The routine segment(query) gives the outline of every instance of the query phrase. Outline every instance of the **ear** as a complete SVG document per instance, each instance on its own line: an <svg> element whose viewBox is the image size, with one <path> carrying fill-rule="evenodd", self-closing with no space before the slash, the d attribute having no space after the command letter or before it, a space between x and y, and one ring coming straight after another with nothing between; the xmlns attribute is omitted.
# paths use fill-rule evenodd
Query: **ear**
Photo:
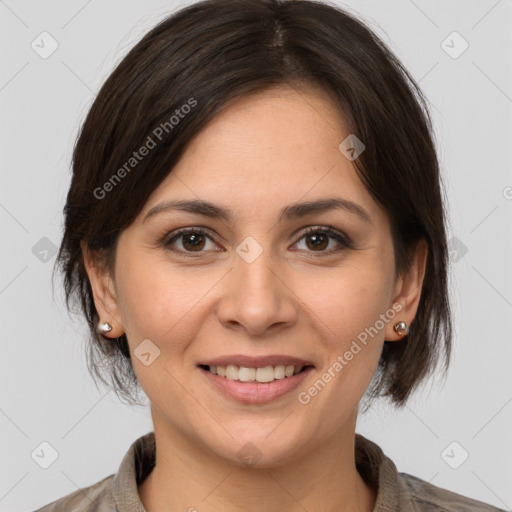
<svg viewBox="0 0 512 512"><path fill-rule="evenodd" d="M102 336L110 338L116 338L124 334L124 328L122 324L118 301L114 284L107 268L105 264L98 254L90 249L82 239L81 244L84 265L91 285L95 305L99 318L99 325L107 322L112 326L112 330Z"/></svg>
<svg viewBox="0 0 512 512"><path fill-rule="evenodd" d="M404 274L399 277L395 286L393 303L396 309L398 303L403 307L397 313L392 321L387 323L385 341L398 341L403 338L406 334L399 334L393 329L396 322L403 321L410 326L416 314L420 300L422 287L425 274L427 257L428 257L428 244L423 237L418 243L411 258L411 268Z"/></svg>

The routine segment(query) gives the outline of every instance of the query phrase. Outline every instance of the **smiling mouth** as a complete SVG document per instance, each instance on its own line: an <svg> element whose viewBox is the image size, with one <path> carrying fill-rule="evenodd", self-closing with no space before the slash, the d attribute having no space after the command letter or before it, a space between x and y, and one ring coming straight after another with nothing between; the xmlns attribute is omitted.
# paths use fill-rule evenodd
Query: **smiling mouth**
<svg viewBox="0 0 512 512"><path fill-rule="evenodd" d="M312 365L301 366L287 365L269 365L261 367L246 367L230 364L226 366L198 365L202 369L229 380L243 382L252 382L267 383L292 377L313 367Z"/></svg>

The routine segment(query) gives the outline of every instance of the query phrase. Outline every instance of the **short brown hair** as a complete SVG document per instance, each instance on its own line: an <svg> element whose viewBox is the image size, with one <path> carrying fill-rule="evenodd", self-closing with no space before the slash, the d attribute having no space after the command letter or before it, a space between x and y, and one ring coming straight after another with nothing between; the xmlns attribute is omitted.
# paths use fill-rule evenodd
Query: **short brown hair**
<svg viewBox="0 0 512 512"><path fill-rule="evenodd" d="M164 180L194 136L228 103L276 85L318 84L340 103L346 125L367 147L354 162L362 183L390 216L397 273L407 270L411 253L419 239L427 240L429 251L419 307L406 338L398 342L385 342L376 374L369 389L371 397L388 396L396 406L403 406L410 394L438 363L440 352L444 348L445 372L450 360L452 331L448 287L448 255L446 237L446 215L443 203L440 172L427 100L416 82L383 42L354 15L329 3L310 0L206 0L190 5L164 19L138 42L106 80L89 111L76 142L73 155L73 174L65 208L65 228L56 263L63 272L67 308L75 297L90 327L88 359L92 377L112 386L120 398L134 404L132 391L141 390L132 366L126 336L107 341L96 330L98 319L80 245L82 240L113 269L117 241L120 233L134 221L154 189ZM135 151L144 145L157 126L167 125L165 137L119 182L111 181ZM169 119L192 98L196 105L171 128ZM108 181L108 201L98 198Z"/></svg>

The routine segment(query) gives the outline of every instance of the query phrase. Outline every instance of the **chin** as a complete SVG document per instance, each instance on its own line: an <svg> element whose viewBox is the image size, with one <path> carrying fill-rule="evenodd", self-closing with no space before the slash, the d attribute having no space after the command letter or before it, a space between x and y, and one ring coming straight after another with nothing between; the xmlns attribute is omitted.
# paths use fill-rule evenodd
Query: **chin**
<svg viewBox="0 0 512 512"><path fill-rule="evenodd" d="M272 439L273 434L268 435L266 432L271 432L271 429L266 428L255 431L254 436L247 432L239 436L233 436L234 439L229 438L226 442L216 446L209 445L211 450L231 463L244 467L259 469L268 469L278 467L291 462L299 456L298 452L301 451L298 443L293 440L288 432L285 439L277 435Z"/></svg>

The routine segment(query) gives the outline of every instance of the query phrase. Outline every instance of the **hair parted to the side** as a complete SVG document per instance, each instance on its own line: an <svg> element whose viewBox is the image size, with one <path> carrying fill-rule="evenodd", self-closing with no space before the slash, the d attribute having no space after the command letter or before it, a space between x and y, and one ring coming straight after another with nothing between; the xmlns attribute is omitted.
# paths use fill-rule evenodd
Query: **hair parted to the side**
<svg viewBox="0 0 512 512"><path fill-rule="evenodd" d="M407 336L399 342L385 342L376 374L369 388L368 397L387 396L396 406L402 406L421 381L432 374L443 352L446 372L450 361L452 334L448 279L447 222L440 172L427 100L413 78L380 38L357 17L330 3L308 0L207 0L194 3L167 17L144 36L122 60L103 85L85 119L74 148L71 185L66 199L64 232L56 263L63 274L67 308L74 299L89 325L88 362L94 381L112 386L120 399L133 404L140 388L132 366L126 336L106 341L96 330L99 321L84 265L80 242L84 241L113 272L118 235L134 221L149 197L173 168L189 143L223 108L243 97L284 83L300 90L302 85L320 85L341 107L344 125L365 144L365 151L353 162L365 187L388 214L391 224L397 274L409 268L411 251L422 238L428 242L427 267L419 306ZM192 98L196 103L128 173L125 162L144 145L155 129L170 120ZM110 186L105 200L98 192L116 174L124 178Z"/></svg>

